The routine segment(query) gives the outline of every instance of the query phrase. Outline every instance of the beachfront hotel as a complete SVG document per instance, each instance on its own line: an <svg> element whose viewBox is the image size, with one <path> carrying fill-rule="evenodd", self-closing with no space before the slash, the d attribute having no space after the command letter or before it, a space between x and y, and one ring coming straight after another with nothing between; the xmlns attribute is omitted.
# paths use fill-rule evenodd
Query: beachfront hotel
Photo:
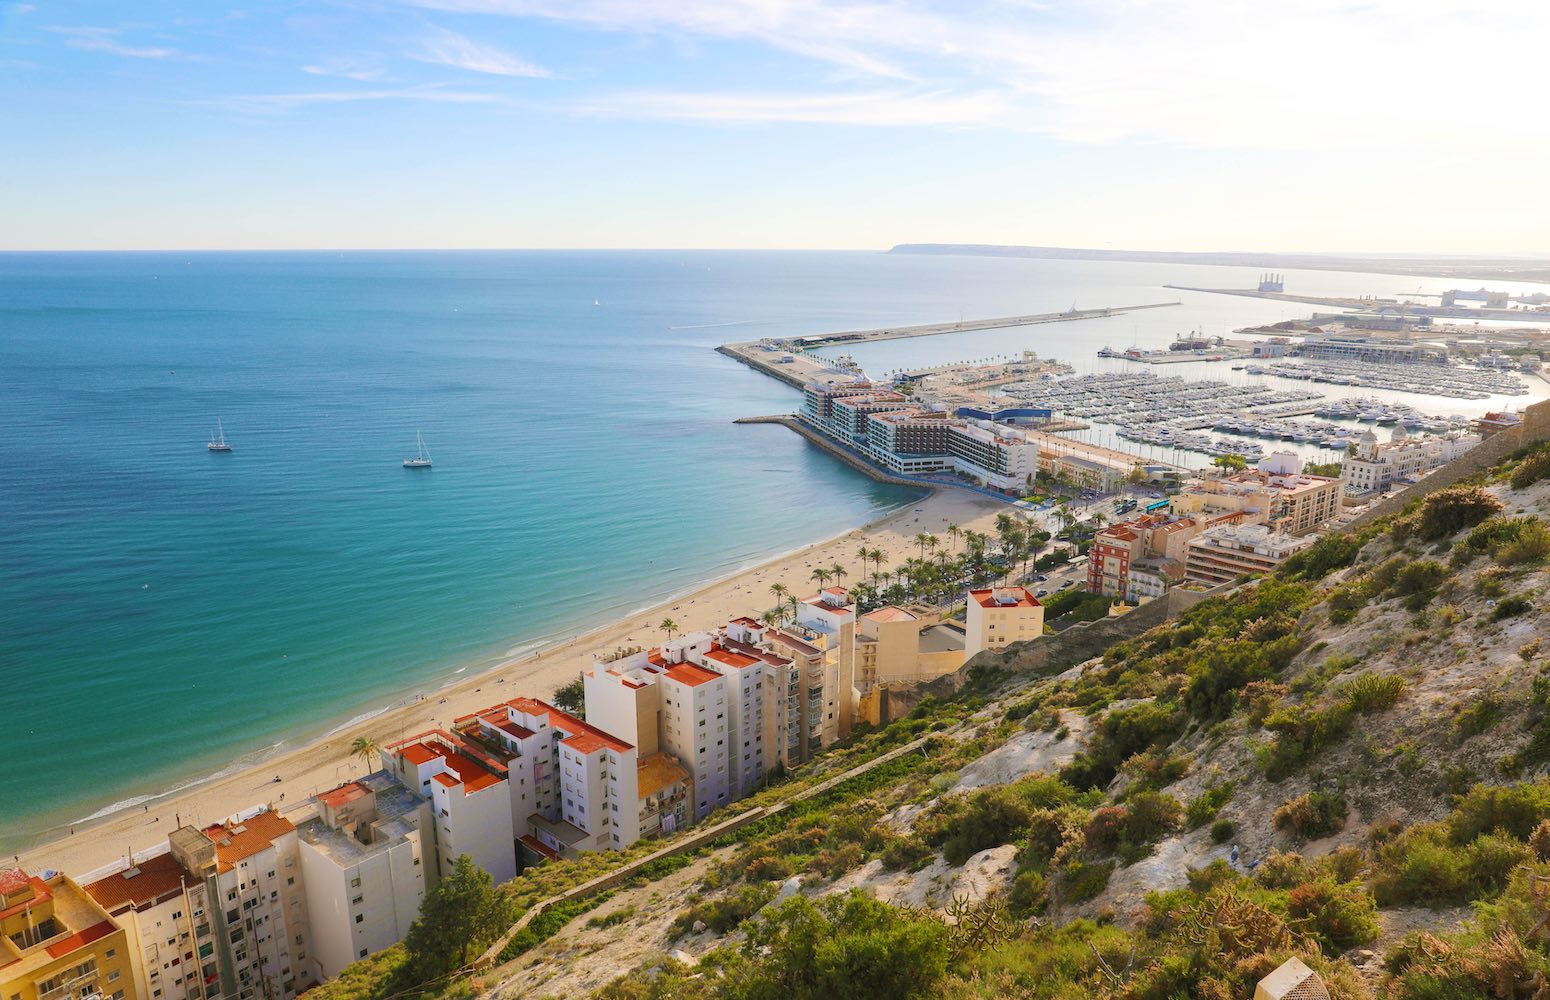
<svg viewBox="0 0 1550 1000"><path fill-rule="evenodd" d="M988 487L1014 493L1029 486L1039 468L1040 452L1034 437L1022 429L980 418L914 405L901 393L863 381L837 386L807 385L798 418L823 434L855 450L892 473L913 476L941 473L956 473Z"/></svg>
<svg viewBox="0 0 1550 1000"><path fill-rule="evenodd" d="M67 876L57 874L45 879L16 868L0 869L0 996L12 1000L145 1000L137 986L130 943L125 931L102 905Z"/></svg>
<svg viewBox="0 0 1550 1000"><path fill-rule="evenodd" d="M397 783L385 772L378 772L316 795L311 804L316 814L297 824L302 881L312 934L312 970L318 982L337 977L349 964L403 940L416 917L425 894L438 880L434 858L434 844L426 843L434 829L430 803Z"/></svg>

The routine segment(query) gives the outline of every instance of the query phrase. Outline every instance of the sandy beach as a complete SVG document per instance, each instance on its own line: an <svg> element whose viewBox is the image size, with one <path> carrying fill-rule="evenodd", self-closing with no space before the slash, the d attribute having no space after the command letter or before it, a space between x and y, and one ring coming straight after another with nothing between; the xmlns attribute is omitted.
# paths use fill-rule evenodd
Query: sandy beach
<svg viewBox="0 0 1550 1000"><path fill-rule="evenodd" d="M761 613L775 603L769 587L779 581L800 595L813 591L812 570L839 564L849 570L851 583L861 574L856 552L864 544L888 553L884 565L900 562L917 549L913 538L922 531L937 535L946 546L949 523L992 534L995 514L1009 508L988 498L952 489L937 491L917 503L864 526L788 554L563 643L472 676L416 702L403 705L291 751L169 797L76 827L59 838L22 852L20 864L35 872L52 869L78 876L160 843L181 823L211 823L253 806L273 804L283 811L300 807L316 792L328 790L364 772L363 762L349 751L354 738L362 735L382 744L432 728L449 726L453 719L515 696L546 697L592 665L593 653L629 644L651 645L664 637L656 625L669 616L684 630L712 628L737 615Z"/></svg>

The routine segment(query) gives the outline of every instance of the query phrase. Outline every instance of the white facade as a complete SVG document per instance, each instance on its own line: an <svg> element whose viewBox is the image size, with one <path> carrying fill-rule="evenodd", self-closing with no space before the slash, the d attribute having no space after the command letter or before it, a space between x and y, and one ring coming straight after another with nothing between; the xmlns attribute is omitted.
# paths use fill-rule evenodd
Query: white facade
<svg viewBox="0 0 1550 1000"><path fill-rule="evenodd" d="M437 882L434 854L422 841L422 829L430 829L430 804L395 783L386 773L378 773L316 797L317 815L298 826L301 868L313 938L312 967L319 981L337 977L350 964L403 940L417 915L426 891Z"/></svg>
<svg viewBox="0 0 1550 1000"><path fill-rule="evenodd" d="M1380 444L1375 433L1369 430L1362 435L1352 455L1345 460L1343 470L1353 493L1384 492L1404 483L1412 482L1469 451L1482 439L1476 434L1410 437L1403 427L1395 427L1390 443Z"/></svg>
<svg viewBox="0 0 1550 1000"><path fill-rule="evenodd" d="M264 808L200 830L184 826L169 838L174 856L191 874L203 879L211 907L212 936L222 994L235 1000L290 1000L311 983L310 930L300 859L299 842L294 825L273 811Z"/></svg>
<svg viewBox="0 0 1550 1000"><path fill-rule="evenodd" d="M217 1000L221 995L217 960L214 953L213 929L204 883L190 875L169 852L139 858L131 865L121 861L107 874L95 873L82 880L82 889L102 906L126 932L126 943L135 960L131 962L138 996L150 1000Z"/></svg>
<svg viewBox="0 0 1550 1000"><path fill-rule="evenodd" d="M1043 635L1044 609L1037 599L1022 586L969 591L966 608L965 651L968 658L983 650L1001 650L1013 643L1035 639Z"/></svg>
<svg viewBox="0 0 1550 1000"><path fill-rule="evenodd" d="M513 811L506 767L453 735L438 729L389 745L383 752L384 767L405 787L430 803L438 878L449 875L458 856L467 854L499 884L514 877L517 871Z"/></svg>

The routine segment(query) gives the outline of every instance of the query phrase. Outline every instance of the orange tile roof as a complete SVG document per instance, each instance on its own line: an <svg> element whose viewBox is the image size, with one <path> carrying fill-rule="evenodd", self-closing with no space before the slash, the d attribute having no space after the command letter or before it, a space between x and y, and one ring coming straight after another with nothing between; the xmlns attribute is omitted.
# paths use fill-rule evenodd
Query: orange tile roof
<svg viewBox="0 0 1550 1000"><path fill-rule="evenodd" d="M667 677L687 686L694 687L718 679L718 675L707 669L691 664L676 664L665 673Z"/></svg>
<svg viewBox="0 0 1550 1000"><path fill-rule="evenodd" d="M119 928L110 920L105 920L46 947L46 951L53 958L60 958L84 946L114 933Z"/></svg>
<svg viewBox="0 0 1550 1000"><path fill-rule="evenodd" d="M27 886L33 881L33 877L18 867L0 868L0 894L7 894L15 892Z"/></svg>
<svg viewBox="0 0 1550 1000"><path fill-rule="evenodd" d="M551 726L567 734L560 742L582 753L590 753L605 746L618 752L633 750L633 746L578 718L540 700L522 697L510 700L506 704L528 715L546 715Z"/></svg>
<svg viewBox="0 0 1550 1000"><path fill-rule="evenodd" d="M133 905L136 909L152 904L170 893L197 886L200 881L187 873L171 854L167 853L145 860L132 867L105 877L82 887L99 905L111 912Z"/></svg>
<svg viewBox="0 0 1550 1000"><path fill-rule="evenodd" d="M755 657L729 648L713 645L709 651L705 654L706 658L731 667L740 669L755 665L760 661Z"/></svg>
<svg viewBox="0 0 1550 1000"><path fill-rule="evenodd" d="M327 806L336 809L372 793L369 788L357 781L352 781L326 792L318 794L317 798Z"/></svg>
<svg viewBox="0 0 1550 1000"><path fill-rule="evenodd" d="M518 839L524 844L540 855L550 860L558 860L560 856L558 852L544 844L531 834L524 834Z"/></svg>
<svg viewBox="0 0 1550 1000"><path fill-rule="evenodd" d="M982 608L1040 607L1040 602L1023 587L1003 587L971 591L970 595ZM997 595L1004 595L1017 598L1015 602L1001 603L996 600Z"/></svg>
<svg viewBox="0 0 1550 1000"><path fill-rule="evenodd" d="M272 810L266 810L249 819L235 824L216 824L204 829L205 835L215 842L218 871L225 872L232 870L236 864L271 847L275 839L295 830L294 825Z"/></svg>
<svg viewBox="0 0 1550 1000"><path fill-rule="evenodd" d="M690 775L677 759L665 753L659 752L646 757L637 763L637 797L642 799L673 784L687 780Z"/></svg>
<svg viewBox="0 0 1550 1000"><path fill-rule="evenodd" d="M414 743L403 747L399 752L402 757L417 766L426 764L441 756L422 743Z"/></svg>
<svg viewBox="0 0 1550 1000"><path fill-rule="evenodd" d="M7 904L0 912L0 919L4 919L32 908L53 898L52 889L40 878L28 875L19 868L0 871L0 885L5 887L0 893L0 905ZM25 899L13 903L9 898L29 887L33 890Z"/></svg>

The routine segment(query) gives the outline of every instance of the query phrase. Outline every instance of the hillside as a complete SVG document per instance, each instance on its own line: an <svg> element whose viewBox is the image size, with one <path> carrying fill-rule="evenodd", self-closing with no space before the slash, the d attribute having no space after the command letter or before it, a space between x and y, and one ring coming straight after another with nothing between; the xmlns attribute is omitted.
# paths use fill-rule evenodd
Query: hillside
<svg viewBox="0 0 1550 1000"><path fill-rule="evenodd" d="M1539 925L1550 909L1550 752L1550 449L1542 446L1361 531L1322 539L1269 578L1247 583L1055 677L1016 671L1016 651L998 666L978 663L972 683L949 702L925 701L911 718L860 738L793 779L797 787L923 737L919 747L602 895L544 915L544 928L505 949L501 966L453 989L502 997L1003 997L1248 998L1256 980L1293 953L1321 972L1335 998L1549 997L1550 945ZM541 868L506 888L528 905L600 859ZM791 794L784 785L760 794L766 805Z"/></svg>

